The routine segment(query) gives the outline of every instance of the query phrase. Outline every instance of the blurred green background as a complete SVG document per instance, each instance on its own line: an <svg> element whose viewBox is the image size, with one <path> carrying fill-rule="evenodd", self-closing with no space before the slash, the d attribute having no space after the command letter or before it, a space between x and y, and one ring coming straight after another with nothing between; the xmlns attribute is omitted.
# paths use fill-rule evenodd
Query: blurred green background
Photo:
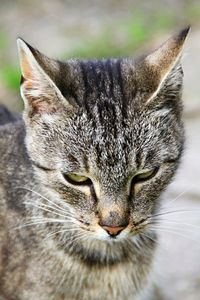
<svg viewBox="0 0 200 300"><path fill-rule="evenodd" d="M193 31L198 31L200 23L200 1L190 0L160 1L100 0L102 1L81 0L35 1L22 1L0 0L0 103L6 103L12 111L18 111L22 109L22 102L19 96L19 71L16 44L16 37L20 36L47 55L61 59L65 59L72 57L84 58L133 55L143 50L156 46L170 35L188 24L192 25Z"/></svg>

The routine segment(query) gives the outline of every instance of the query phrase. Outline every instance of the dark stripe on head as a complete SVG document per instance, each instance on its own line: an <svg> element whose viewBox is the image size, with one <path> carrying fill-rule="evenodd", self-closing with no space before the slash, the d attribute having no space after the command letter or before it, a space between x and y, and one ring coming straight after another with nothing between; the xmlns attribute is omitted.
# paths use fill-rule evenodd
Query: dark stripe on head
<svg viewBox="0 0 200 300"><path fill-rule="evenodd" d="M80 61L80 66L82 74L82 78L84 86L84 95L83 95L85 108L89 115L91 115L91 120L94 116L94 112L93 110L96 105L98 112L98 116L99 120L102 125L106 115L111 121L115 122L117 118L116 107L121 107L122 113L122 119L127 118L127 103L126 96L124 90L123 78L122 74L121 65L121 60L97 60L93 61Z"/></svg>
<svg viewBox="0 0 200 300"><path fill-rule="evenodd" d="M103 91L104 96L108 98L109 100L110 96L110 83L109 85L110 79L109 74L107 68L106 61L100 61L99 65L100 67L101 72L99 72L100 77L99 84L99 89L101 92L102 93Z"/></svg>
<svg viewBox="0 0 200 300"><path fill-rule="evenodd" d="M90 66L89 72L90 70L89 74L91 82L96 93L96 96L99 100L102 90L102 86L101 88L102 82L101 66L101 62L99 61L95 62L89 62L89 68Z"/></svg>
<svg viewBox="0 0 200 300"><path fill-rule="evenodd" d="M114 99L115 98L114 93L114 83L113 72L112 63L110 59L109 58L106 62L106 66L110 81L109 84L110 82L109 97L110 97Z"/></svg>
<svg viewBox="0 0 200 300"><path fill-rule="evenodd" d="M125 118L127 118L127 103L126 96L124 92L123 80L122 75L121 64L121 60L118 60L116 64L117 66L118 83L120 87L121 93L122 109L122 116Z"/></svg>
<svg viewBox="0 0 200 300"><path fill-rule="evenodd" d="M87 66L85 62L81 61L80 64L82 74L82 78L84 83L85 93L84 92L84 97L83 102L84 100L84 106L85 108L88 112L90 115L90 107L88 103L88 99L90 94L91 94L91 88L88 81Z"/></svg>
<svg viewBox="0 0 200 300"><path fill-rule="evenodd" d="M55 82L62 94L67 100L70 104L74 105L75 103L79 106L81 106L81 102L77 94L77 89L74 84L73 77L72 79L69 75L70 71L68 67L67 67L65 63L59 62L59 73L60 75L58 79L56 78Z"/></svg>

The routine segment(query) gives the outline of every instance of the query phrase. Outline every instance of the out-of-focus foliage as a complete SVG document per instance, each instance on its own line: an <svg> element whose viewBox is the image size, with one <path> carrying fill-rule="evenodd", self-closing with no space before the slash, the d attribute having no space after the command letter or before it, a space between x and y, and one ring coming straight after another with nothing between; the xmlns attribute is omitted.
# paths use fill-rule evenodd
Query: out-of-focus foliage
<svg viewBox="0 0 200 300"><path fill-rule="evenodd" d="M74 49L71 53L67 53L65 56L71 57L94 58L114 56L120 56L131 55L145 43L147 43L149 39L159 31L165 30L174 26L176 22L176 20L172 14L172 13L165 11L164 13L159 11L147 16L146 16L139 11L133 14L129 19L109 28L109 27L104 28L99 36L92 40L88 39L84 36L84 41L81 41L80 46Z"/></svg>
<svg viewBox="0 0 200 300"><path fill-rule="evenodd" d="M6 64L1 68L0 73L0 77L3 83L8 88L12 90L14 90L18 89L19 85L20 72L18 66L17 66L10 64Z"/></svg>
<svg viewBox="0 0 200 300"><path fill-rule="evenodd" d="M76 58L101 58L132 55L146 45L150 44L152 39L162 36L167 32L176 30L191 23L197 25L200 21L200 2L193 0L189 1L185 0L174 0L174 4L170 6L164 3L172 3L169 1L157 1L153 2L145 1L124 1L122 6L122 2L117 0L101 1L105 2L100 9L101 15L98 15L99 11L95 7L96 2L87 0L78 1L60 0L52 6L52 2L43 1L43 4L38 1L32 3L19 0L15 2L15 7L16 18L11 17L11 11L14 7L11 2L3 0L0 4L0 8L3 2L4 8L8 7L8 13L9 17L4 19L8 22L11 18L20 24L18 30L17 34L24 35L24 30L26 25L33 24L34 29L25 33L28 40L32 44L32 36L38 32L40 39L46 40L45 46L48 50L52 45L59 48L59 39L56 40L56 31L50 35L52 29L56 28L57 32L61 35L66 42L67 47L65 48L63 42L57 57L58 59ZM18 98L19 82L20 74L16 59L10 59L10 48L11 43L7 27L9 27L11 31L15 29L15 24L9 24L6 28L0 18L0 98L3 90L3 96L8 94ZM80 11L83 7L87 13L90 8L93 19L92 23L89 19L80 18L80 24L77 23L77 17L73 20L74 15L70 15L69 8L73 8L73 13L81 15ZM72 19L70 26L62 23L64 17ZM88 28L94 26L98 23L98 30L89 32ZM37 10L37 6L39 15L38 20L35 16ZM52 10L57 8L58 6L60 10L56 11L57 15ZM13 43L13 49L16 53L16 47ZM30 17L27 24L27 15L31 16ZM66 17L62 10L66 10ZM119 16L116 13L119 7ZM22 18L18 17L17 14L21 14ZM55 15L58 22L55 23ZM25 24L19 23L24 20ZM75 29L73 29L73 23L74 21ZM109 20L109 10L111 16ZM47 30L48 25L51 29ZM120 12L123 7L123 13ZM85 27L81 25L85 23ZM37 45L40 45L40 40Z"/></svg>

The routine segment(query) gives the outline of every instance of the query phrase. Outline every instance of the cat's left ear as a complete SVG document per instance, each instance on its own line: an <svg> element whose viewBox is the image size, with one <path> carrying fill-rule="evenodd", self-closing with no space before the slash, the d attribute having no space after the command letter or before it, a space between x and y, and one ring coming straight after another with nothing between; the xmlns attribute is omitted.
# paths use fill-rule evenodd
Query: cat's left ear
<svg viewBox="0 0 200 300"><path fill-rule="evenodd" d="M45 113L50 114L56 112L60 108L64 106L68 106L69 104L62 94L55 82L55 77L59 70L59 66L57 62L47 57L38 51L22 40L23 39L18 38L17 42L18 46L19 57L22 76L21 77L21 94L25 104L25 112L30 116L36 115L40 115Z"/></svg>
<svg viewBox="0 0 200 300"><path fill-rule="evenodd" d="M190 27L188 27L176 34L170 38L156 50L145 57L142 61L138 63L139 70L142 77L141 82L148 88L150 96L147 101L146 104L150 103L160 92L165 92L172 95L180 92L180 88L182 84L182 80L183 74L181 66L181 59L183 46L186 38L189 31Z"/></svg>

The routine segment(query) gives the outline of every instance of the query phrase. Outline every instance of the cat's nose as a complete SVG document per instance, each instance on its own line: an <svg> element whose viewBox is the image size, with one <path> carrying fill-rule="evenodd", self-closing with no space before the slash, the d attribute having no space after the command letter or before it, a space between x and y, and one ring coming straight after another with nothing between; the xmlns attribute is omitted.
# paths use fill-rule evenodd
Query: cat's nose
<svg viewBox="0 0 200 300"><path fill-rule="evenodd" d="M109 235L113 237L117 236L120 232L126 228L126 226L119 226L115 227L105 226L100 226L105 230L106 230Z"/></svg>

